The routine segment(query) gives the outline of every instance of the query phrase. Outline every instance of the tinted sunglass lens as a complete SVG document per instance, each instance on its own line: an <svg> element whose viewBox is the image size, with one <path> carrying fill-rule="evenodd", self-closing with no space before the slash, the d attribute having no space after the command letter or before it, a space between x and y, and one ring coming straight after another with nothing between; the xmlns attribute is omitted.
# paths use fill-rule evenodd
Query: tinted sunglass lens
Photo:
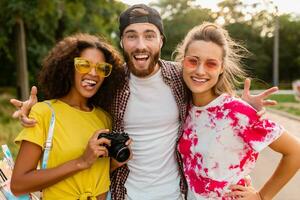
<svg viewBox="0 0 300 200"><path fill-rule="evenodd" d="M185 63L187 67L193 67L191 68L197 67L198 63L197 59L191 58L185 58Z"/></svg>
<svg viewBox="0 0 300 200"><path fill-rule="evenodd" d="M111 70L110 66L106 64L101 65L97 66L97 73L100 75L98 76L105 77L106 77L110 74Z"/></svg>
<svg viewBox="0 0 300 200"><path fill-rule="evenodd" d="M82 73L86 73L90 71L90 65L89 64L79 63L81 64L77 64L76 67L77 70Z"/></svg>

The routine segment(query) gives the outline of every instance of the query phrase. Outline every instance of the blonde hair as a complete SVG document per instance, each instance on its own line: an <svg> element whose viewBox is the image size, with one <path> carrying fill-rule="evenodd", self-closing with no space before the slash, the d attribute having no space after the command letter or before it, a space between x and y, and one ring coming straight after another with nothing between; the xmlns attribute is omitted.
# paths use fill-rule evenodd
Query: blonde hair
<svg viewBox="0 0 300 200"><path fill-rule="evenodd" d="M214 43L221 47L223 52L223 73L219 77L217 84L213 88L216 95L219 95L223 93L228 93L234 96L234 91L237 85L241 84L241 80L244 80L246 76L246 73L242 67L241 60L243 58L250 52L246 51L248 50L231 39L227 31L223 28L213 23L204 22L203 24L196 26L189 31L181 43L177 47L174 53L176 54L175 61L182 62L187 51L189 46L192 42L201 40Z"/></svg>

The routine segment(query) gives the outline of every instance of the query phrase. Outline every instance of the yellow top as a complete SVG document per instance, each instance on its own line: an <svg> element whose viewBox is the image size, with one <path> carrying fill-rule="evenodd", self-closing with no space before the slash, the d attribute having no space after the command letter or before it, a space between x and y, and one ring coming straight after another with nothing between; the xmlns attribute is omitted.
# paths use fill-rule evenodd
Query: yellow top
<svg viewBox="0 0 300 200"><path fill-rule="evenodd" d="M82 155L89 140L96 130L101 129L111 128L111 118L106 112L99 108L95 108L91 111L87 112L76 109L61 101L57 100L50 100L51 104L55 112L56 117L52 145L52 149L50 150L47 168L51 168L64 163L70 160L75 159ZM43 199L73 199L87 199L88 196L92 199L97 196L108 191L110 183L109 176L110 162L109 158L99 158L90 168L79 172L43 190ZM41 102L34 105L30 113L30 117L36 119L37 123L34 127L28 128L24 128L14 141L19 144L22 140L29 141L40 146L44 149L44 142L46 141L51 115L51 111L47 105Z"/></svg>

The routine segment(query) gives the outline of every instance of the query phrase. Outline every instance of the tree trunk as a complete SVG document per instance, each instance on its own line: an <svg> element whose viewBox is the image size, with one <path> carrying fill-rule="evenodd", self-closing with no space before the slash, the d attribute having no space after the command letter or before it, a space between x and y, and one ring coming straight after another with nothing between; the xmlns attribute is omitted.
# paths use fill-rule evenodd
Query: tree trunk
<svg viewBox="0 0 300 200"><path fill-rule="evenodd" d="M18 98L21 98L21 100L26 100L29 96L29 86L28 75L27 64L26 45L25 40L26 36L25 35L24 24L22 18L17 18L16 23L16 36L15 34L16 40L16 54L17 74L17 82Z"/></svg>

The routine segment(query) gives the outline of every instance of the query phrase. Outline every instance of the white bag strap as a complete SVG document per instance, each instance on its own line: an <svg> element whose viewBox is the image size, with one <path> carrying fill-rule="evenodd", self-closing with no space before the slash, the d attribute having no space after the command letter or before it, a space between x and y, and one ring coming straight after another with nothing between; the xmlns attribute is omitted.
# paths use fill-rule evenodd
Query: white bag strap
<svg viewBox="0 0 300 200"><path fill-rule="evenodd" d="M53 107L52 107L50 102L46 101L44 101L49 107L52 113L51 114L50 125L49 123L48 134L47 139L44 145L44 151L42 161L41 168L43 169L47 168L47 164L49 156L49 155L52 145L53 136L55 123L55 113Z"/></svg>

